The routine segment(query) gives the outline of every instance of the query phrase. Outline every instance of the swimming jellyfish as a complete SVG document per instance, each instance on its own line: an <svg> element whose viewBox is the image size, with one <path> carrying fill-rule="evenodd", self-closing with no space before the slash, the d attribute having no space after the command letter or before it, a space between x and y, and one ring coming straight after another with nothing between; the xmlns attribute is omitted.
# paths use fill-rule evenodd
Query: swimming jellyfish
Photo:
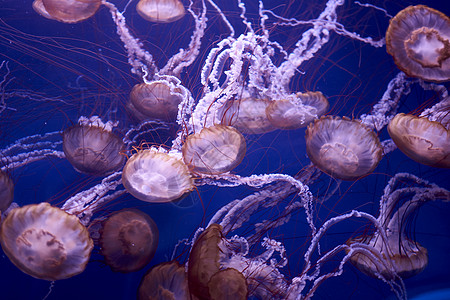
<svg viewBox="0 0 450 300"><path fill-rule="evenodd" d="M0 229L0 241L4 252L14 264L23 272L36 278L52 281L68 278L83 272L88 262L93 246L93 242L87 230L80 222L78 218L56 207L52 206L48 203L44 202L39 204L33 204L13 209L6 217Z"/></svg>
<svg viewBox="0 0 450 300"><path fill-rule="evenodd" d="M153 151L153 149L138 151L129 159L123 169L122 178L123 185L130 194L143 201L156 203L169 202L180 198L192 190L194 187L188 168L181 160L166 153L161 153Z"/></svg>
<svg viewBox="0 0 450 300"><path fill-rule="evenodd" d="M101 0L35 0L33 3L33 9L38 13L47 18L55 20L66 23L76 23L84 20L93 16L101 5Z"/></svg>
<svg viewBox="0 0 450 300"><path fill-rule="evenodd" d="M295 99L283 99L269 102L270 103L266 109L266 113L269 120L275 127L283 129L295 129L307 126L311 122L316 118L321 117L328 109L329 103L325 96L320 92L308 92L304 93L297 93Z"/></svg>
<svg viewBox="0 0 450 300"><path fill-rule="evenodd" d="M3 212L9 207L13 200L14 190L14 184L12 180L8 174L1 170L0 171L0 212Z"/></svg>
<svg viewBox="0 0 450 300"><path fill-rule="evenodd" d="M316 120L307 127L306 134L306 150L309 157L314 164L324 172L333 177L345 180L355 180L360 177L368 174L374 170L378 164L382 156L382 148L379 140L377 136L374 132L357 120L352 120L345 118L326 116Z"/></svg>
<svg viewBox="0 0 450 300"><path fill-rule="evenodd" d="M99 241L101 246L101 253L105 258L106 262L111 268L114 271L127 273L136 271L147 265L151 260L156 252L159 236L158 228L155 223L147 214L135 209L128 209L119 211L107 219L103 224Z"/></svg>
<svg viewBox="0 0 450 300"><path fill-rule="evenodd" d="M125 149L124 141L112 132L112 129L102 123L99 124L106 126L97 126L99 123L91 123L94 119L90 118L87 124L84 119L78 124L68 128L63 133L63 150L68 160L77 171L91 175L102 176L118 170L123 164L126 157L120 153Z"/></svg>
<svg viewBox="0 0 450 300"><path fill-rule="evenodd" d="M395 62L398 67L409 76L436 82L450 81L450 18L441 12L423 5L410 6L398 13L395 17L391 19L386 35L386 48L388 53L393 56Z"/></svg>
<svg viewBox="0 0 450 300"><path fill-rule="evenodd" d="M417 162L434 167L446 168L450 168L450 132L440 123L435 121L431 121L424 117L418 117L408 114L399 113L391 120L388 126L388 132L394 142L401 151L410 158Z"/></svg>
<svg viewBox="0 0 450 300"><path fill-rule="evenodd" d="M183 4L178 0L140 0L137 5L136 9L140 16L145 19L152 22L163 23L168 23L176 21L182 18L185 14L185 10Z"/></svg>
<svg viewBox="0 0 450 300"><path fill-rule="evenodd" d="M246 152L246 144L245 139L238 130L230 126L219 125L215 125L207 128L203 128L199 133L192 134L188 136L182 148L184 162L190 167L193 172L209 174L218 174L230 171L240 163L244 157Z"/></svg>

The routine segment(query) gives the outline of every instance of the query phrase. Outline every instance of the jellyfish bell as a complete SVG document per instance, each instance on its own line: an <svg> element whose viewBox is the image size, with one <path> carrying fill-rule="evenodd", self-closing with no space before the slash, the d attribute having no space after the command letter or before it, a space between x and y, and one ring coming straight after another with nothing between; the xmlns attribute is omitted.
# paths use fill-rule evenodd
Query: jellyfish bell
<svg viewBox="0 0 450 300"><path fill-rule="evenodd" d="M5 172L0 169L0 212L4 212L9 207L13 200L14 196L14 184L10 176Z"/></svg>
<svg viewBox="0 0 450 300"><path fill-rule="evenodd" d="M245 155L246 149L246 144L245 139L238 130L230 126L219 125L215 125L207 128L203 128L199 133L192 134L188 136L183 146L182 150L184 162L189 166L193 172L209 174L218 174L230 171L236 167L241 162Z"/></svg>
<svg viewBox="0 0 450 300"><path fill-rule="evenodd" d="M137 5L136 9L139 15L146 20L153 22L160 23L167 23L174 22L182 18L185 14L185 10L183 4L178 0L140 0Z"/></svg>
<svg viewBox="0 0 450 300"><path fill-rule="evenodd" d="M327 116L316 120L307 127L306 134L306 150L309 157L313 163L325 173L336 178L346 180L355 180L360 177L368 174L375 169L382 157L382 148L379 139L375 133L359 121L346 118Z"/></svg>
<svg viewBox="0 0 450 300"><path fill-rule="evenodd" d="M149 149L139 151L130 158L123 169L122 178L123 185L129 193L138 199L147 202L158 203L169 202L180 198L190 192L194 187L188 168L181 160L166 153L158 152L153 149Z"/></svg>
<svg viewBox="0 0 450 300"><path fill-rule="evenodd" d="M151 260L156 252L159 236L159 231L154 221L147 214L135 209L128 209L117 212L106 220L103 224L99 241L101 246L101 252L105 259L106 263L110 266L113 271L126 273L136 271L146 266Z"/></svg>
<svg viewBox="0 0 450 300"><path fill-rule="evenodd" d="M101 5L101 0L35 0L33 3L33 8L36 12L49 19L51 19L66 23L76 23L84 20L93 16Z"/></svg>
<svg viewBox="0 0 450 300"><path fill-rule="evenodd" d="M248 291L246 280L242 273L237 270L233 268L227 268L216 273L209 279L208 285L209 291L211 295L211 299L218 300L236 299L240 299L244 300L247 299Z"/></svg>
<svg viewBox="0 0 450 300"><path fill-rule="evenodd" d="M63 150L66 157L75 169L80 172L91 175L100 176L109 174L121 168L126 157L120 153L125 149L124 142L117 135L112 132L109 122L105 124L95 117L90 119L80 118L80 123L64 130L63 135Z"/></svg>
<svg viewBox="0 0 450 300"><path fill-rule="evenodd" d="M434 121L430 121L424 117L417 117L413 115L400 113L395 116L390 122L388 126L388 132L394 142L401 151L410 158L417 162L434 167L445 168L450 168L450 132L441 123Z"/></svg>
<svg viewBox="0 0 450 300"><path fill-rule="evenodd" d="M428 81L441 82L450 80L450 18L441 12L423 5L416 6L410 6L398 13L395 17L391 19L386 35L386 44L387 52L392 55L397 66L410 77L417 77Z"/></svg>
<svg viewBox="0 0 450 300"><path fill-rule="evenodd" d="M295 129L307 126L310 123L316 118L318 118L325 114L329 107L329 103L325 96L320 92L308 92L304 93L297 93L294 99L283 99L270 102L266 109L266 113L269 120L275 127L283 129Z"/></svg>
<svg viewBox="0 0 450 300"><path fill-rule="evenodd" d="M88 262L93 247L93 243L86 228L80 222L78 218L45 202L38 204L33 204L14 209L6 217L0 229L0 242L5 253L18 268L25 273L36 278L52 281L69 278L83 272Z"/></svg>

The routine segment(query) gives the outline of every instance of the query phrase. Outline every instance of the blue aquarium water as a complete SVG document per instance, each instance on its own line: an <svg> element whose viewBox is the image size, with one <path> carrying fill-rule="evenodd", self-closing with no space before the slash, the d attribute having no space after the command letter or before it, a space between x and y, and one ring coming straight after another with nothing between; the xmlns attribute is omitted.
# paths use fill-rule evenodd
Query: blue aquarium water
<svg viewBox="0 0 450 300"><path fill-rule="evenodd" d="M2 171L10 176L14 184L13 207L46 202L76 216L89 231L95 246L84 271L67 279L52 281L34 278L18 269L8 257L19 254L2 251L0 259L0 299L136 299L141 278L155 265L175 259L185 266L198 228L206 228L212 219L224 226L223 239L238 241L249 248L244 251L224 241L231 261L221 261L221 268L232 266L242 272L248 284L248 298L253 299L397 299L450 299L447 289L450 285L450 207L449 203L450 173L448 169L428 166L412 160L396 147L387 131L387 124L397 112L418 115L441 102L441 121L448 129L443 151L448 156L434 165L448 164L449 146L448 50L443 64L447 69L447 82L435 83L404 75L386 50L385 35L391 18L404 8L422 3L411 1L395 1L219 0L181 0L186 15L170 23L149 22L136 13L137 1L115 0L102 3L93 16L76 23L62 23L50 8L46 19L32 8L32 0L2 0L0 6L0 145ZM164 166L159 172L166 176L185 176L194 183L182 198L167 203L151 203L139 200L127 192L121 181L121 167L108 163L93 173L72 165L63 149L64 130L79 123L80 116L93 120L94 115L113 125L113 131L125 145L113 154L126 160L139 151L156 146L180 160L187 136L215 124L235 125L246 141L246 151L241 163L230 172L213 175L196 172L188 161L185 174ZM256 107L285 99L303 106L294 118L296 122L304 116L303 98L294 93L318 91L328 99L329 106L323 114L348 118L358 125L361 119L378 149L378 165L354 176L351 163L331 162L323 158L315 159L305 139L306 125L295 130L270 120ZM103 222L125 207L141 210L153 219L159 230L159 243L154 258L142 269L127 274L112 271L102 254L99 238ZM390 261L371 245L350 245L349 239L376 234L392 234L392 226L397 227L400 237L390 243L393 248L408 240L415 250L419 244L428 251L428 264L421 273L401 280ZM142 108L130 108L130 92L134 85L156 80L163 82L182 101L173 116L168 109L158 109L161 115L149 117ZM362 251L378 259L378 266L389 266L376 278L368 276L351 263L349 251ZM364 136L351 132L342 134L347 139L335 151L341 155L351 155L343 148L364 146L363 157L371 153ZM380 202L398 196L398 202L388 209L400 210L393 224L380 217ZM244 100L253 98L247 118L259 121L253 129L245 129L235 121L236 116L244 112ZM423 3L445 14L448 41L450 5L445 1L435 0ZM321 129L317 133L329 138L332 132ZM385 187L391 182L393 186L382 199ZM401 210L402 204L412 209L409 214ZM267 254L273 245L280 246L271 255ZM158 186L165 184L163 179L154 179ZM11 209L1 215L4 221Z"/></svg>

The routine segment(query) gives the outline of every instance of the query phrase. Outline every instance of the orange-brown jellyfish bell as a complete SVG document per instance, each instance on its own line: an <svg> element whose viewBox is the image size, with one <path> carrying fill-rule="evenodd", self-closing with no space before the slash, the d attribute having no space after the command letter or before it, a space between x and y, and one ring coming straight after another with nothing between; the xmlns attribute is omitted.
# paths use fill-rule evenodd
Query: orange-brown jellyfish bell
<svg viewBox="0 0 450 300"><path fill-rule="evenodd" d="M152 22L163 23L168 23L176 21L182 18L185 14L185 10L183 4L178 0L140 0L137 5L136 9L140 16L145 19Z"/></svg>
<svg viewBox="0 0 450 300"><path fill-rule="evenodd" d="M188 136L183 146L182 150L184 162L195 172L209 174L218 174L230 171L234 168L241 162L245 155L246 149L246 144L245 139L238 130L230 126L219 125L215 125L207 128L203 128L200 132Z"/></svg>
<svg viewBox="0 0 450 300"><path fill-rule="evenodd" d="M242 273L237 270L233 268L228 268L215 273L208 282L208 286L211 297L211 299L218 300L237 299L247 299L248 292L247 283L245 278Z"/></svg>
<svg viewBox="0 0 450 300"><path fill-rule="evenodd" d="M450 132L441 123L434 121L430 121L426 118L407 114L399 113L390 122L388 126L388 132L394 142L401 151L416 162L434 167L446 168L450 168Z"/></svg>
<svg viewBox="0 0 450 300"><path fill-rule="evenodd" d="M316 120L307 127L306 134L306 147L307 153L312 162L325 173L336 178L346 180L354 180L360 177L368 174L374 170L382 157L382 147L376 134L371 130L359 121L346 118L327 116Z"/></svg>
<svg viewBox="0 0 450 300"><path fill-rule="evenodd" d="M270 103L266 109L266 113L269 120L275 127L283 129L295 129L307 126L311 122L316 118L321 117L328 109L329 103L325 96L320 92L307 92L305 93L297 93L296 98L294 99L283 99L269 102Z"/></svg>
<svg viewBox="0 0 450 300"><path fill-rule="evenodd" d="M126 158L121 153L125 148L124 142L106 126L98 126L94 124L89 124L85 123L75 125L63 131L63 150L68 160L77 171L90 175L101 176L114 172L121 168Z"/></svg>
<svg viewBox="0 0 450 300"><path fill-rule="evenodd" d="M194 297L190 297L185 269L186 268L175 261L163 263L155 266L145 274L139 286L138 293L138 300L163 300L186 299L197 299Z"/></svg>
<svg viewBox="0 0 450 300"><path fill-rule="evenodd" d="M138 112L148 119L157 119L172 122L176 121L178 110L178 106L183 99L179 88L175 88L171 90L167 83L158 81L151 81L153 82L139 84L135 85L130 93L130 103ZM140 119L139 116L136 118Z"/></svg>
<svg viewBox="0 0 450 300"><path fill-rule="evenodd" d="M147 214L135 209L121 210L107 219L103 224L99 241L101 246L101 252L105 258L106 263L110 266L113 271L126 273L136 271L146 266L151 260L156 252L159 238L159 232L155 223Z"/></svg>
<svg viewBox="0 0 450 300"><path fill-rule="evenodd" d="M55 20L66 23L76 23L84 20L94 15L100 6L101 4L101 0L34 0L33 7L36 12L47 18Z"/></svg>
<svg viewBox="0 0 450 300"><path fill-rule="evenodd" d="M80 222L78 218L45 202L13 209L6 217L0 230L0 241L4 252L19 269L27 274L39 279L43 279L51 281L69 278L84 271L93 248L93 243L86 228Z"/></svg>
<svg viewBox="0 0 450 300"><path fill-rule="evenodd" d="M14 190L14 184L12 180L8 174L0 170L0 212L3 212L9 207L13 200Z"/></svg>
<svg viewBox="0 0 450 300"><path fill-rule="evenodd" d="M395 17L391 19L386 35L386 44L387 52L392 55L397 66L410 77L417 77L428 81L441 82L450 80L450 18L444 14L436 10L423 5L410 6L398 13Z"/></svg>
<svg viewBox="0 0 450 300"><path fill-rule="evenodd" d="M169 202L180 198L189 192L194 188L193 182L190 176L188 168L181 160L166 153L159 153L150 149L137 152L127 162L123 169L122 178L123 185L131 195L143 201L156 203Z"/></svg>

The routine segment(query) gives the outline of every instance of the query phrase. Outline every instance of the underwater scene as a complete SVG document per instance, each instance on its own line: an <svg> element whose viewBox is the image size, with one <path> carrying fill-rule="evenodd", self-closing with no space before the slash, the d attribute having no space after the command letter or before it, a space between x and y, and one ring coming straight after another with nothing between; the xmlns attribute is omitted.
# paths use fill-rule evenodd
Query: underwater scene
<svg viewBox="0 0 450 300"><path fill-rule="evenodd" d="M1 214L0 299L124 299L450 299L450 95L450 4L444 1L232 0L0 0L0 208Z"/></svg>

